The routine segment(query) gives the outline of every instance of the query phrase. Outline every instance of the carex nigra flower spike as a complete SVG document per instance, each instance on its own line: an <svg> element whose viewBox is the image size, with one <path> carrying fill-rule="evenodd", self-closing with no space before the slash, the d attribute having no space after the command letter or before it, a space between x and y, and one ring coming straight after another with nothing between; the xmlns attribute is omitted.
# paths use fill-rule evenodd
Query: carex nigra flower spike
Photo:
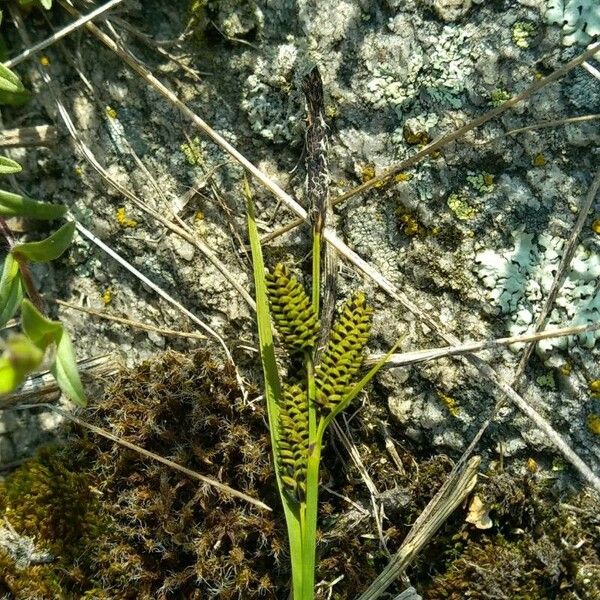
<svg viewBox="0 0 600 600"><path fill-rule="evenodd" d="M319 326L318 318L303 287L289 272L288 268L282 264L277 264L273 271L266 274L267 291L271 308L271 314L277 330L282 337L284 345L290 354L295 354L310 351L317 345Z"/></svg>
<svg viewBox="0 0 600 600"><path fill-rule="evenodd" d="M358 292L344 304L338 317L334 323L326 346L316 370L316 396L315 400L319 406L327 411L333 410L345 397L355 383L354 379L362 364L362 353L370 335L372 309L367 306L364 294Z"/></svg>

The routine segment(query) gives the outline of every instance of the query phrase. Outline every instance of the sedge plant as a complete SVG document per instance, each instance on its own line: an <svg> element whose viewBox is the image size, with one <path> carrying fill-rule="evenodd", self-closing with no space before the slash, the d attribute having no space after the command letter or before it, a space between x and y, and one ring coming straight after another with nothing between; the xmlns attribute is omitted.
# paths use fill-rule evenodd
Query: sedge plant
<svg viewBox="0 0 600 600"><path fill-rule="evenodd" d="M62 218L67 210L66 206L34 200L0 188L0 235L7 249L0 278L0 327L4 327L20 310L22 333L9 336L6 340L0 339L0 396L13 391L20 386L28 375L37 369L45 362L65 395L79 405L85 405L85 395L80 379L70 337L61 323L50 319L45 314L42 299L35 286L30 267L31 263L45 263L58 258L70 246L75 230L75 222L69 221L48 237L40 241L20 242L15 238L9 223L10 218L23 218L49 221ZM0 104L20 104L28 94L18 76L0 63ZM22 169L18 163L7 157L0 156L0 176L19 173Z"/></svg>
<svg viewBox="0 0 600 600"><path fill-rule="evenodd" d="M264 377L264 387L276 479L286 519L290 550L293 600L314 600L319 471L324 435L331 422L365 387L383 365L395 348L361 378L362 355L370 335L372 310L367 304L363 293L356 293L344 303L332 325L323 348L319 353L320 327L319 314L320 304L321 222L313 219L312 252L312 292L310 296L285 265L279 264L272 270L266 271L259 239L250 190L247 181L244 188L247 204L247 216L254 274L259 344ZM289 358L288 376L281 378L276 360L272 324Z"/></svg>

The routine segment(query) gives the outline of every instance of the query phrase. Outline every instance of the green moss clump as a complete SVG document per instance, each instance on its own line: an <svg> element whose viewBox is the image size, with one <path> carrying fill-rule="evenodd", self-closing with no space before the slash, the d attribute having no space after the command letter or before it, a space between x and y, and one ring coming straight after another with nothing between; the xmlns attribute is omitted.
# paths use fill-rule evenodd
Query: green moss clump
<svg viewBox="0 0 600 600"><path fill-rule="evenodd" d="M16 568L14 559L5 552L0 551L0 589L5 588L17 598L53 599L83 594L93 586L85 572L91 569L95 559L94 552L109 533L110 521L101 508L97 494L87 474L76 471L76 464L64 449L47 448L40 451L36 457L27 461L0 485L0 514L20 535L33 538L36 544L50 555L49 561L42 564L28 564L23 568Z"/></svg>

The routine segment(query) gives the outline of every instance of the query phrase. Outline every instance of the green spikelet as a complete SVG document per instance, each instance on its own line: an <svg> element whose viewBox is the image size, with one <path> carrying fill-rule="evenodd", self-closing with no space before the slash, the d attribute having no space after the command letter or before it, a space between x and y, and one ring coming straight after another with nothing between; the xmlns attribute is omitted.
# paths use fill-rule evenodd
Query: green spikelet
<svg viewBox="0 0 600 600"><path fill-rule="evenodd" d="M354 383L354 377L360 368L362 360L362 352L368 340L370 334L372 309L367 306L364 294L357 293L345 303L336 321L333 326L326 346L316 370L316 402L324 409L333 410L350 390Z"/></svg>
<svg viewBox="0 0 600 600"><path fill-rule="evenodd" d="M291 354L309 351L316 346L318 338L319 324L317 316L312 307L310 300L301 284L291 275L285 265L278 264L273 271L266 275L267 288L272 316L278 331L282 337L286 347Z"/></svg>
<svg viewBox="0 0 600 600"><path fill-rule="evenodd" d="M280 474L281 480L290 496L299 502L304 499L306 492L306 475L309 438L308 421L308 404L306 391L298 385L284 385L279 415L279 446Z"/></svg>

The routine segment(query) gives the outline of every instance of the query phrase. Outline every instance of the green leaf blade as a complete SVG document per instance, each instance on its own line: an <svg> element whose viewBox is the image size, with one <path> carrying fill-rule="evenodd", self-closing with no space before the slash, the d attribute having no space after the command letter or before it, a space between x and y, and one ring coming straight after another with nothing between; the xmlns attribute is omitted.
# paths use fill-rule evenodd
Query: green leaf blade
<svg viewBox="0 0 600 600"><path fill-rule="evenodd" d="M278 441L279 403L281 395L281 384L275 356L265 272L265 268L255 216L251 193L247 180L244 180L244 191L247 207L247 224L252 256L257 312L257 320L260 350L264 377L265 395L276 478L284 512L288 533L292 571L293 600L305 600L303 580L303 538L299 504L291 500L285 492L277 466L280 462Z"/></svg>
<svg viewBox="0 0 600 600"><path fill-rule="evenodd" d="M51 203L41 202L10 192L4 190L0 190L0 217L13 217L18 216L36 219L51 220L64 216L67 210L66 206Z"/></svg>
<svg viewBox="0 0 600 600"><path fill-rule="evenodd" d="M0 327L3 327L16 313L23 298L23 287L18 265L13 256L9 253L5 259L2 275L0 279Z"/></svg>
<svg viewBox="0 0 600 600"><path fill-rule="evenodd" d="M75 222L70 221L63 226L49 237L41 241L24 243L13 246L11 252L16 257L22 257L31 262L49 262L61 256L71 243L75 230Z"/></svg>
<svg viewBox="0 0 600 600"><path fill-rule="evenodd" d="M0 64L0 90L13 94L25 92L25 89L18 75L1 63Z"/></svg>
<svg viewBox="0 0 600 600"><path fill-rule="evenodd" d="M0 175L14 174L22 171L21 165L17 162L5 156L0 156Z"/></svg>
<svg viewBox="0 0 600 600"><path fill-rule="evenodd" d="M55 362L50 369L63 393L73 402L79 406L84 407L87 405L86 396L80 378L75 355L70 337L64 329L57 347Z"/></svg>
<svg viewBox="0 0 600 600"><path fill-rule="evenodd" d="M38 310L30 300L24 299L21 306L21 317L23 330L26 336L39 348L45 350L51 343L59 344L64 330L61 323L47 318Z"/></svg>

